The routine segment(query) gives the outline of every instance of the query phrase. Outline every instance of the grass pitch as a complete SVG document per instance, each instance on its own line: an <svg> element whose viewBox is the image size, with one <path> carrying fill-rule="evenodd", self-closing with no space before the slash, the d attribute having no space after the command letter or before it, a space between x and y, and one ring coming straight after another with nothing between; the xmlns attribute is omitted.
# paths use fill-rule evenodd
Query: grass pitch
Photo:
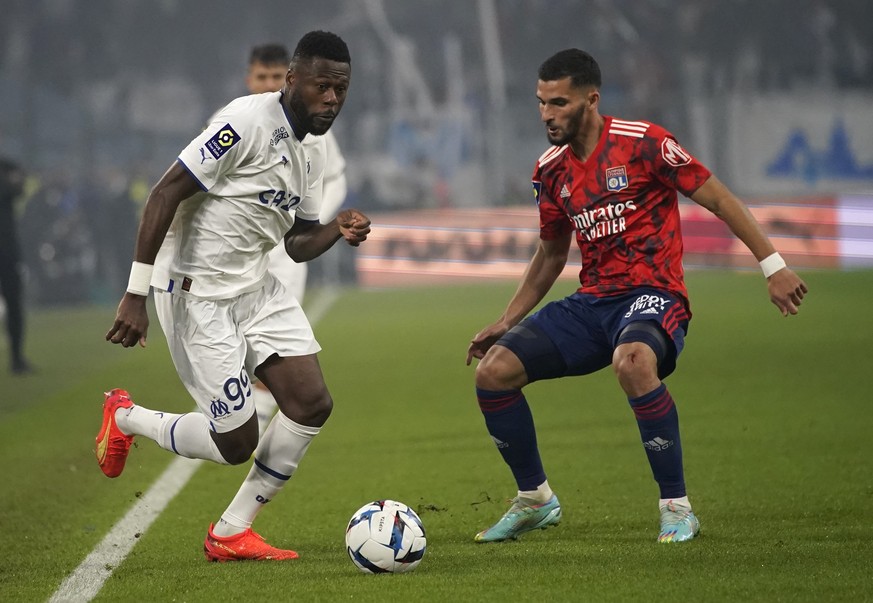
<svg viewBox="0 0 873 603"><path fill-rule="evenodd" d="M548 477L563 505L564 519L560 527L525 535L517 542L477 546L471 536L500 517L515 486L488 436L473 394L473 369L463 364L469 337L500 314L515 285L347 292L316 327L324 372L335 401L335 412L284 492L263 511L255 526L272 544L300 551L301 559L288 563L208 564L201 555L207 525L219 516L249 468L204 464L113 573L95 600L116 601L332 600L389 601L545 600L640 601L666 597L676 600L851 601L873 600L873 414L869 360L873 315L865 310L873 293L873 272L806 273L811 292L798 316L785 319L769 304L761 275L695 271L688 279L694 317L678 370L667 380L681 417L689 494L703 525L701 538L681 546L657 545L657 497L633 417L610 371L527 387ZM102 391L119 385L145 406L180 412L193 407L173 369L154 314L148 349L125 350L102 341L114 314L113 308L84 308L71 311L36 310L30 315L28 349L40 372L20 379L0 373L0 551L0 601L45 601L170 463L172 456L147 440L139 440L120 479L106 480L93 459L93 438L99 425ZM429 547L421 566L412 574L371 576L358 573L344 552L343 533L348 518L362 503L390 497L414 506L426 526ZM560 282L552 297L571 292L572 282ZM6 367L6 348L0 348L0 367Z"/></svg>

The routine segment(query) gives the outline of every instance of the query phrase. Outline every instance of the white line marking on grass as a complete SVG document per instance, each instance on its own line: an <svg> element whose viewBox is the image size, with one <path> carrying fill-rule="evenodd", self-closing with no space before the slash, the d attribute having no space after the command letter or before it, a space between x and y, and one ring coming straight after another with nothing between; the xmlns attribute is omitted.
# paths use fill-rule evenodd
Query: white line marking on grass
<svg viewBox="0 0 873 603"><path fill-rule="evenodd" d="M48 603L86 603L97 595L116 567L120 566L140 538L176 495L180 492L203 462L202 460L177 457L151 487L110 531L101 542L62 583ZM312 311L307 313L311 324L319 322L340 296L340 289L331 287L320 291L310 304Z"/></svg>
<svg viewBox="0 0 873 603"><path fill-rule="evenodd" d="M114 570L126 557L136 544L138 537L142 535L176 495L186 484L203 461L177 457L168 467L155 483L110 531L103 540L64 581L49 601L53 603L70 602L86 602L95 597Z"/></svg>

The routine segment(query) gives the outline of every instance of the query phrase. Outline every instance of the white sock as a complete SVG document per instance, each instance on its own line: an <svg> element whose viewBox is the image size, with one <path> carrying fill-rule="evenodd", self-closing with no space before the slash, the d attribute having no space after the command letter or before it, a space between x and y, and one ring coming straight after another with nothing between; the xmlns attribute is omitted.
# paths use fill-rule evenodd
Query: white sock
<svg viewBox="0 0 873 603"><path fill-rule="evenodd" d="M284 486L293 474L312 440L319 432L321 428L301 425L286 417L280 412L275 415L261 441L255 455L255 460L251 469L233 500L214 527L213 534L220 537L232 536L250 528L255 518L265 504L274 498Z"/></svg>
<svg viewBox="0 0 873 603"><path fill-rule="evenodd" d="M518 495L519 501L529 506L544 504L546 502L553 496L553 492L550 487L547 480L535 490L529 491L518 491Z"/></svg>
<svg viewBox="0 0 873 603"><path fill-rule="evenodd" d="M229 464L222 456L210 435L209 422L205 416L198 412L183 414L176 414L150 410L137 404L128 409L119 409L116 413L116 421L118 426L124 433L145 436L155 441L160 447L185 457L209 460L221 464Z"/></svg>
<svg viewBox="0 0 873 603"><path fill-rule="evenodd" d="M259 436L263 436L274 415L276 414L278 407L274 397L268 389L259 384L253 388L253 398L258 419Z"/></svg>
<svg viewBox="0 0 873 603"><path fill-rule="evenodd" d="M683 497L671 499L659 499L659 510L663 510L671 502L677 507L685 508L690 510L691 506L690 502L687 496L683 496Z"/></svg>

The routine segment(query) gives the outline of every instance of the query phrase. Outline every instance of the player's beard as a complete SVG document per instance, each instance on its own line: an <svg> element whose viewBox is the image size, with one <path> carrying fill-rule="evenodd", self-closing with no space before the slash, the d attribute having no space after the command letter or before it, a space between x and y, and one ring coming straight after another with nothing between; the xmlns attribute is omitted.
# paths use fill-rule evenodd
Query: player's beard
<svg viewBox="0 0 873 603"><path fill-rule="evenodd" d="M334 120L327 121L324 119L314 119L317 117L325 117L319 115L310 113L299 92L295 91L290 94L289 101L289 109L291 113L297 117L303 130L308 133L317 136L324 135L329 129Z"/></svg>
<svg viewBox="0 0 873 603"><path fill-rule="evenodd" d="M562 146L571 142L576 138L580 130L581 124L584 114L584 109L581 109L570 117L565 128L560 128L559 135L562 131L564 133L556 137L551 136L547 131L547 137L550 143L556 146Z"/></svg>

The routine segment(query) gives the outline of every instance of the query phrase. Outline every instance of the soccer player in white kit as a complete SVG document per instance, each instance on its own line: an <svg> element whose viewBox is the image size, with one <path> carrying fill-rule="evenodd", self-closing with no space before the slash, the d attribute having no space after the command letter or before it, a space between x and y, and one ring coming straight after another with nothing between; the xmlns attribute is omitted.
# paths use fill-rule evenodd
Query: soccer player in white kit
<svg viewBox="0 0 873 603"><path fill-rule="evenodd" d="M150 192L139 229L130 280L106 339L124 347L145 346L148 324L146 304L150 284L155 290L155 305L179 376L198 406L198 412L175 414L153 411L133 403L126 391L115 388L105 395L102 426L96 441L97 462L109 478L121 474L134 436L145 436L178 455L226 464L245 464L257 448L252 468L220 520L209 527L204 545L205 556L212 561L297 558L297 553L270 546L250 528L258 512L277 494L293 474L310 443L330 415L333 403L324 381L316 354L321 349L298 302L268 270L268 254L281 239L289 256L298 263L317 257L341 238L354 247L368 238L370 220L358 210L345 209L329 224L318 223L325 158L324 135L345 102L351 72L349 51L344 41L333 33L317 31L306 34L296 47L282 91L238 98L221 111L214 122L190 143ZM258 428L252 396L252 374L267 384L281 408L258 445Z"/></svg>
<svg viewBox="0 0 873 603"><path fill-rule="evenodd" d="M286 47L280 44L271 43L255 46L250 53L245 83L250 94L261 94L280 90L284 84L291 57ZM333 132L328 130L323 136L326 146L326 159L321 207L319 213L319 222L327 223L335 218L347 195L347 183L345 175L345 161ZM269 254L269 269L298 301L303 302L307 280L308 264L291 261L283 246L279 244ZM253 393L260 434L264 433L277 409L275 398L262 382L255 381Z"/></svg>

